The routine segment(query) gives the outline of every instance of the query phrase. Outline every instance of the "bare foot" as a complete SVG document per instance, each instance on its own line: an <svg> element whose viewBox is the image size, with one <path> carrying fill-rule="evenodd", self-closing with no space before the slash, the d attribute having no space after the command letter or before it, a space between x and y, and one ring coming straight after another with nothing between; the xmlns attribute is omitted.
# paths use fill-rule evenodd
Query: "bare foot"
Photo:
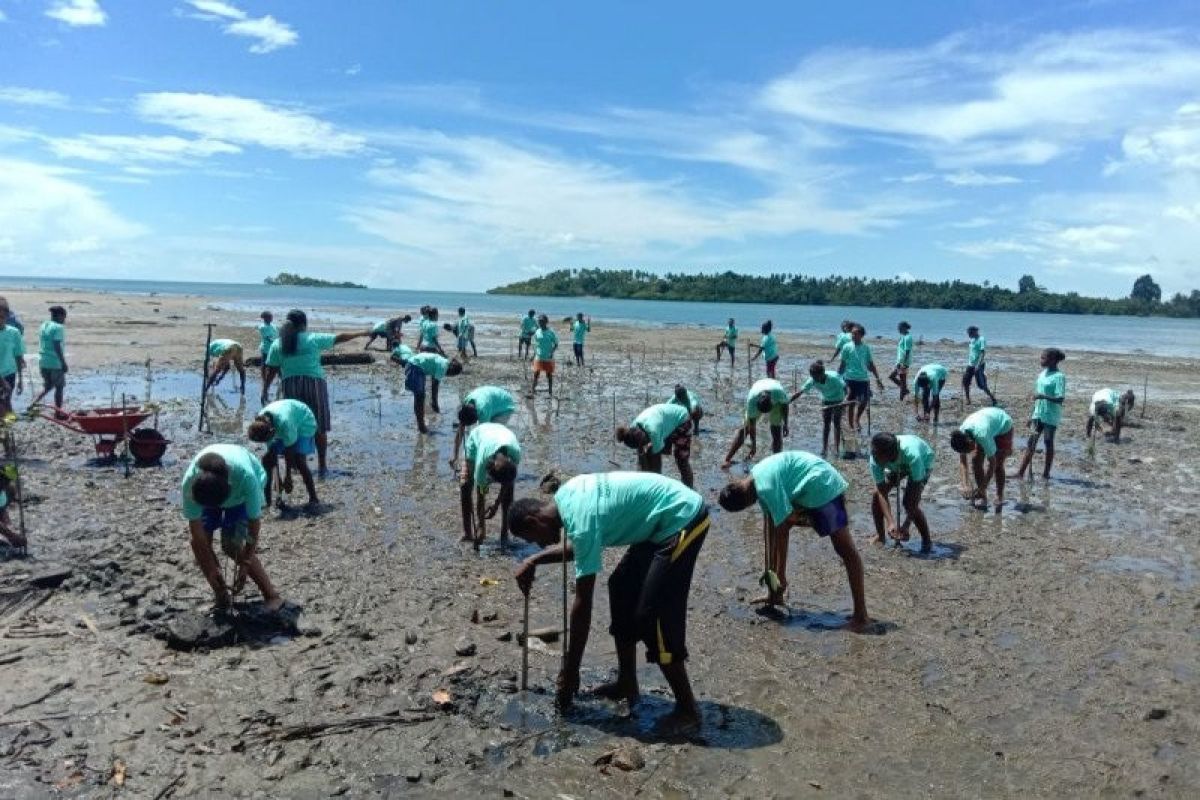
<svg viewBox="0 0 1200 800"><path fill-rule="evenodd" d="M631 704L636 703L640 696L637 685L629 686L617 681L597 685L591 689L591 694L599 698L616 702L624 701Z"/></svg>
<svg viewBox="0 0 1200 800"><path fill-rule="evenodd" d="M265 598L263 604L266 610L273 613L278 611L284 606L284 599L279 595L275 595L269 598Z"/></svg>
<svg viewBox="0 0 1200 800"><path fill-rule="evenodd" d="M227 589L223 590L214 594L214 610L219 611L225 611L231 608L232 604L232 597L230 593Z"/></svg>
<svg viewBox="0 0 1200 800"><path fill-rule="evenodd" d="M690 736L699 733L702 725L702 720L697 710L682 710L677 708L660 719L655 723L653 731L656 736L664 738L677 738Z"/></svg>

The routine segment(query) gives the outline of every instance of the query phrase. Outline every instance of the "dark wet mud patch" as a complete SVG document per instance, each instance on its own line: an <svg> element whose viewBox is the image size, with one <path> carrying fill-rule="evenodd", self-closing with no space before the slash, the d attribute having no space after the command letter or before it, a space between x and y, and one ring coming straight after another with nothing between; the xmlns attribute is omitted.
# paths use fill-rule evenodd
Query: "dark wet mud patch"
<svg viewBox="0 0 1200 800"><path fill-rule="evenodd" d="M169 649L182 651L211 650L240 645L259 646L283 643L303 634L300 625L301 607L287 602L279 611L270 611L260 602L236 603L228 612L204 612L190 611L182 612L161 626L155 635L163 640Z"/></svg>
<svg viewBox="0 0 1200 800"><path fill-rule="evenodd" d="M931 549L927 552L921 552L921 543L919 539L911 539L906 542L889 543L885 549L919 560L934 561L950 561L957 560L963 552L969 548L965 545L948 542L932 542Z"/></svg>

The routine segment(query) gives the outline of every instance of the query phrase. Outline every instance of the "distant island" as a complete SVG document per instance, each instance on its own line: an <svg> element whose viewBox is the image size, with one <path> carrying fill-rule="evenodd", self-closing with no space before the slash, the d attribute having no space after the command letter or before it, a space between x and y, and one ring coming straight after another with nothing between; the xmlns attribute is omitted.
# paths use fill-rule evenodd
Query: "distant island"
<svg viewBox="0 0 1200 800"><path fill-rule="evenodd" d="M1200 317L1200 290L1193 290L1189 295L1177 294L1164 303L1160 288L1149 274L1136 279L1129 297L1117 299L1086 297L1073 292L1063 294L1050 292L1038 286L1033 276L1023 275L1015 291L986 283L979 285L958 280L937 282L919 280L877 279L838 276L819 278L796 274L742 275L729 271L713 274L657 274L639 270L561 269L541 276L488 290L489 294L604 298L735 303L755 303L1010 311L1051 313L1191 317Z"/></svg>
<svg viewBox="0 0 1200 800"><path fill-rule="evenodd" d="M274 277L269 277L264 280L265 284L273 286L299 286L308 287L331 288L366 289L366 286L349 282L335 282L302 276L287 272L282 272Z"/></svg>

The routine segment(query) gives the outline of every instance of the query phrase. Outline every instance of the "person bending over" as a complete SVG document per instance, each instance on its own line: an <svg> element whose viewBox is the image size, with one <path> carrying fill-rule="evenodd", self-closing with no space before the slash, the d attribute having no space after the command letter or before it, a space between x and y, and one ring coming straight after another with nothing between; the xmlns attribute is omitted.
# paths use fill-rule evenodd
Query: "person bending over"
<svg viewBox="0 0 1200 800"><path fill-rule="evenodd" d="M251 441L268 445L261 460L268 477L264 494L268 506L272 498L272 483L278 459L282 455L285 463L285 474L282 480L283 491L289 494L292 490L292 470L299 473L308 495L308 508L315 511L319 502L312 474L307 462L307 457L316 453L315 438L318 428L316 417L304 403L297 400L281 399L265 406L247 428L247 438Z"/></svg>
<svg viewBox="0 0 1200 800"><path fill-rule="evenodd" d="M1004 461L1011 455L1013 447L1013 423L1011 417L1002 408L988 407L970 414L950 436L951 447L959 455L961 485L965 496L971 500L973 506L981 510L987 510L986 490L993 478L996 483L996 513L1002 510L1005 479ZM968 471L968 456L971 456L971 467Z"/></svg>
<svg viewBox="0 0 1200 800"><path fill-rule="evenodd" d="M485 521L495 516L498 508L501 512L500 544L507 545L509 532L509 516L514 494L514 486L517 475L517 467L521 460L521 449L515 434L502 424L487 422L475 427L466 440L464 461L460 475L460 498L463 521L464 541L473 541L476 550L486 535ZM500 484L496 501L488 508L486 502L488 489L493 482ZM477 508L473 511L471 501L474 492Z"/></svg>
<svg viewBox="0 0 1200 800"><path fill-rule="evenodd" d="M693 474L690 462L692 419L687 409L674 403L665 403L651 406L640 413L629 426L619 426L616 430L616 440L637 451L640 471L661 474L663 453L673 453L682 483L690 488L693 484Z"/></svg>
<svg viewBox="0 0 1200 800"><path fill-rule="evenodd" d="M874 435L871 442L870 469L875 485L872 508L878 543L885 544L887 535L898 541L907 542L910 538L910 526L915 523L922 540L921 553L929 553L932 547L929 525L921 506L922 496L935 460L935 454L930 445L917 436L900 434L880 433ZM901 481L906 481L901 500L906 517L903 523L894 517L888 497L892 490L899 492Z"/></svg>
<svg viewBox="0 0 1200 800"><path fill-rule="evenodd" d="M727 469L731 466L737 453L748 438L750 442L749 458L753 459L757 450L757 438L756 434L758 418L764 414L768 415L772 444L772 453L779 453L782 449L782 440L789 435L788 423L789 413L789 396L777 380L768 378L757 381L751 388L746 399L743 425L739 427L727 453L721 468Z"/></svg>

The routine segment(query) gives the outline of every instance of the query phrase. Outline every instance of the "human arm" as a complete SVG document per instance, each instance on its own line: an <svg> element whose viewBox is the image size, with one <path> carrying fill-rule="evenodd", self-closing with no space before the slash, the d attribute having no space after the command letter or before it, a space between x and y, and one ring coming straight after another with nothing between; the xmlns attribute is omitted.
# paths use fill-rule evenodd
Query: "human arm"
<svg viewBox="0 0 1200 800"><path fill-rule="evenodd" d="M844 564L853 599L853 613L846 627L853 632L862 632L870 622L866 609L862 562L848 528L844 527L830 537L831 545Z"/></svg>
<svg viewBox="0 0 1200 800"><path fill-rule="evenodd" d="M899 539L899 524L892 511L889 499L890 491L897 486L897 481L893 478L875 484L875 492L884 516L886 533L894 538ZM879 541L883 541L881 536Z"/></svg>
<svg viewBox="0 0 1200 800"><path fill-rule="evenodd" d="M262 392L261 398L264 403L268 396L269 390L274 380L279 372L279 368L272 366L266 366L265 368Z"/></svg>
<svg viewBox="0 0 1200 800"><path fill-rule="evenodd" d="M790 405L786 403L782 405L782 435L787 438L790 434L789 424L790 414L789 415Z"/></svg>
<svg viewBox="0 0 1200 800"><path fill-rule="evenodd" d="M486 524L485 520L488 518L486 504L486 494L484 489L477 487L476 490L475 536L477 543L486 537Z"/></svg>
<svg viewBox="0 0 1200 800"><path fill-rule="evenodd" d="M453 469L457 466L458 455L463 442L465 425L460 424L455 433L454 446L453 444L452 455L448 462Z"/></svg>
<svg viewBox="0 0 1200 800"><path fill-rule="evenodd" d="M16 361L17 366L16 387L16 394L19 395L23 393L23 376L26 366L24 358L20 356L17 356Z"/></svg>
<svg viewBox="0 0 1200 800"><path fill-rule="evenodd" d="M64 373L68 372L68 366L63 346L62 340L57 339L53 341L53 348L62 366L62 370Z"/></svg>
<svg viewBox="0 0 1200 800"><path fill-rule="evenodd" d="M355 339L368 337L372 335L372 329L367 329L367 330L356 332L345 332L334 335L333 345L341 344Z"/></svg>
<svg viewBox="0 0 1200 800"><path fill-rule="evenodd" d="M985 490L988 480L987 472L985 469L985 462L987 458L983 452L982 448L977 448L972 460L972 469L975 482L975 490L972 497L979 499L986 499Z"/></svg>
<svg viewBox="0 0 1200 800"><path fill-rule="evenodd" d="M876 382L881 392L884 392L884 385L879 374L872 358L867 365L868 369L875 377Z"/></svg>
<svg viewBox="0 0 1200 800"><path fill-rule="evenodd" d="M544 564L560 563L564 560L570 561L574 559L574 551L569 542L550 546L527 558L522 562L515 575L517 582L523 593L528 594L534 580L537 566Z"/></svg>

